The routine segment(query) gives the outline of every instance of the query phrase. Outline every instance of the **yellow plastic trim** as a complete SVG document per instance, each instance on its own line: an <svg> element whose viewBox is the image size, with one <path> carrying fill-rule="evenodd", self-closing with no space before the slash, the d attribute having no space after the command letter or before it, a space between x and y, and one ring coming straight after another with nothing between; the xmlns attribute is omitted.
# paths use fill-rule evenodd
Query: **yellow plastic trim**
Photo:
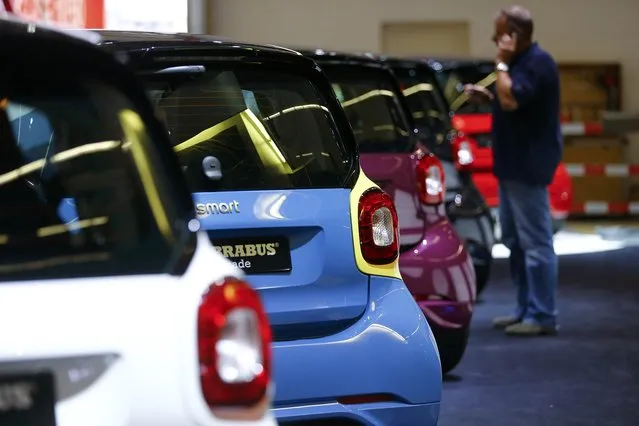
<svg viewBox="0 0 639 426"><path fill-rule="evenodd" d="M368 275L383 276L393 278L401 279L399 267L398 259L388 264L382 265L374 265L369 263L363 258L361 250L361 241L359 233L359 201L363 193L372 188L379 188L379 186L369 179L360 168L359 177L352 190L350 196L350 201L351 223L353 231L353 239L356 264L359 270L363 273Z"/></svg>
<svg viewBox="0 0 639 426"><path fill-rule="evenodd" d="M289 164L278 146L260 120L251 110L247 109L213 126L202 131L196 135L174 147L174 151L179 154L183 151L191 149L204 142L209 141L223 132L232 128L236 128L241 132L245 132L251 140L262 163L266 168L270 168L276 170L278 174L287 175L293 174L304 168L306 163L294 170Z"/></svg>
<svg viewBox="0 0 639 426"><path fill-rule="evenodd" d="M175 239L166 211L163 206L161 198L155 180L151 164L145 151L144 144L146 137L144 124L141 118L135 111L129 109L125 109L119 112L119 119L128 143L124 144L130 148L133 159L135 163L154 218L159 229L162 234L167 240L172 241Z"/></svg>

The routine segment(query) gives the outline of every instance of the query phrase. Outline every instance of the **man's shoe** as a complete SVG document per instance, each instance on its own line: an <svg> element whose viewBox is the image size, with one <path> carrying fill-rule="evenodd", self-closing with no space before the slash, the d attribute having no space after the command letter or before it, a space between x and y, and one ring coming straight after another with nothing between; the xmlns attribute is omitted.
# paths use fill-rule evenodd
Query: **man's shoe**
<svg viewBox="0 0 639 426"><path fill-rule="evenodd" d="M501 316L503 317L498 317L493 319L493 324L494 328L503 329L512 325L516 324L520 322L520 319L516 317L512 316Z"/></svg>
<svg viewBox="0 0 639 426"><path fill-rule="evenodd" d="M532 336L557 335L557 327L546 327L536 324L531 323L519 322L520 323L513 324L505 328L505 333L509 335L527 337Z"/></svg>

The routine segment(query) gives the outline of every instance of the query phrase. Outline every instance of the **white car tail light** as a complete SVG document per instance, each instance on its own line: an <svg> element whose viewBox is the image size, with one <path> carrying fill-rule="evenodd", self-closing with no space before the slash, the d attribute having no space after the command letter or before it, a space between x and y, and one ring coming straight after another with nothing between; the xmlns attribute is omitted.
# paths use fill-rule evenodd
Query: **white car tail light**
<svg viewBox="0 0 639 426"><path fill-rule="evenodd" d="M258 294L246 282L233 278L228 278L220 282L214 283L203 297L198 312L198 342L201 386L204 398L210 407L241 406L251 406L261 401L266 394L270 379L271 349L271 329Z"/></svg>
<svg viewBox="0 0 639 426"><path fill-rule="evenodd" d="M474 164L475 158L473 146L469 140L459 132L453 139L452 143L452 147L454 156L454 160L456 167L460 170L465 170L469 169Z"/></svg>
<svg viewBox="0 0 639 426"><path fill-rule="evenodd" d="M418 158L416 169L416 176L418 191L418 195L422 203L428 205L437 205L443 203L445 196L445 177L442 164L438 158L431 153L425 153Z"/></svg>
<svg viewBox="0 0 639 426"><path fill-rule="evenodd" d="M388 194L379 189L370 189L361 196L359 203L359 232L362 255L366 261L372 264L385 264L393 262L399 256L399 242L398 219L397 213L393 201Z"/></svg>

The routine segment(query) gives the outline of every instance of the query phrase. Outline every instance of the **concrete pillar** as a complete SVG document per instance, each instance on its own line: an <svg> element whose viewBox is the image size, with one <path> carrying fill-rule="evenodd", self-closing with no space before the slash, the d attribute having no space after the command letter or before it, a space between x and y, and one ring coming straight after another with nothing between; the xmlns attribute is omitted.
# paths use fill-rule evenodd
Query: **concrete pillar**
<svg viewBox="0 0 639 426"><path fill-rule="evenodd" d="M206 34L210 33L209 18L209 10L211 9L210 0L188 0L188 32L198 34Z"/></svg>

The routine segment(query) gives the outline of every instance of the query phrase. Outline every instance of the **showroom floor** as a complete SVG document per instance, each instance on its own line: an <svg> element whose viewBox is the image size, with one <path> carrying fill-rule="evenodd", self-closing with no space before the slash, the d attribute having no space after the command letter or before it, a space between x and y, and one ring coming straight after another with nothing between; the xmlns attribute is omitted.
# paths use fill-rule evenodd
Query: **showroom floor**
<svg viewBox="0 0 639 426"><path fill-rule="evenodd" d="M632 232L624 232L615 226L603 229L604 240L590 230L575 226L557 236L556 247L560 256L560 280L559 301L561 327L559 336L528 339L507 337L500 331L491 329L491 317L505 313L510 309L514 294L507 276L507 249L498 247L495 252L498 259L493 280L476 309L470 344L465 358L452 376L445 379L440 426L488 425L493 426L587 426L635 426L639 424L639 313L639 247Z"/></svg>

